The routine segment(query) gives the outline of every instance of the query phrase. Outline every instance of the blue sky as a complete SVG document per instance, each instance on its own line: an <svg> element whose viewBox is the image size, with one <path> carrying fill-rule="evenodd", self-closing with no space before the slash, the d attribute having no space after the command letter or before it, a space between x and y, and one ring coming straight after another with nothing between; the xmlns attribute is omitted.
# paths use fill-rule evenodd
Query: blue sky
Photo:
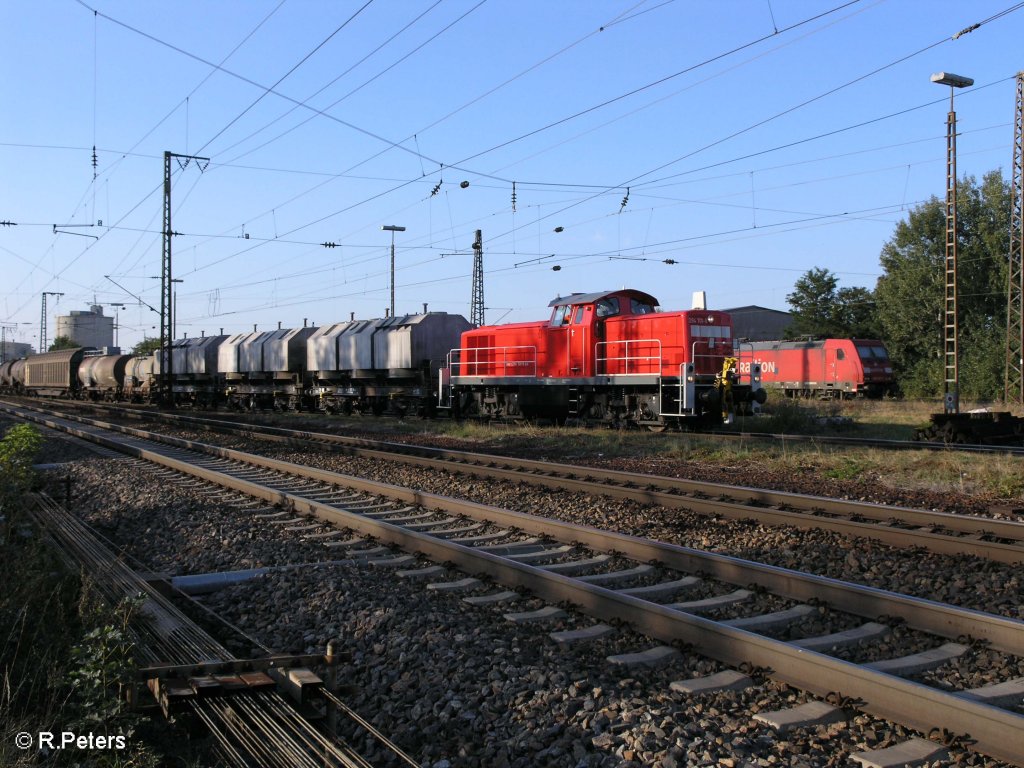
<svg viewBox="0 0 1024 768"><path fill-rule="evenodd" d="M944 192L947 88L930 83L930 74L944 70L975 78L975 87L956 92L960 175L1010 167L1015 74L1020 68L1024 14L1012 0L859 0L606 1L602 0L266 0L232 1L40 0L7 4L0 34L5 101L0 130L0 219L18 226L0 226L0 321L20 324L7 335L36 344L42 291L64 292L48 319L89 304L119 302L122 347L157 333L159 299L164 151L209 157L208 166L173 164L172 222L179 336L382 316L389 303L390 234L381 225L406 226L396 237L396 311L407 314L428 307L469 316L473 232L483 230L487 322L543 318L555 296L629 286L655 294L666 309L688 308L693 291L705 290L712 308L757 304L784 310L795 280L815 266L838 273L842 286L875 286L879 251L910 207Z"/></svg>

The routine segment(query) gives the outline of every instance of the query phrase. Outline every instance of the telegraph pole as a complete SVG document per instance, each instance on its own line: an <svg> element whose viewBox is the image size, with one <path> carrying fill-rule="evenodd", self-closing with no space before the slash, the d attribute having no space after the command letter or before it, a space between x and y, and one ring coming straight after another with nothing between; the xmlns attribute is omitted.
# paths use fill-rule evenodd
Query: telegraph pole
<svg viewBox="0 0 1024 768"><path fill-rule="evenodd" d="M174 233L171 226L171 159L175 158L183 171L193 159L202 173L209 163L209 158L173 153L165 150L164 154L163 239L161 276L160 334L161 362L161 400L164 406L173 408L173 357L172 353L173 317L173 306L172 249L171 240Z"/></svg>
<svg viewBox="0 0 1024 768"><path fill-rule="evenodd" d="M42 303L40 329L40 348L39 352L43 353L47 351L47 296L62 297L64 294L60 292L42 292Z"/></svg>
<svg viewBox="0 0 1024 768"><path fill-rule="evenodd" d="M470 318L470 323L480 328L485 324L484 313L484 292L482 238L482 230L476 230L474 242L472 246L474 254Z"/></svg>

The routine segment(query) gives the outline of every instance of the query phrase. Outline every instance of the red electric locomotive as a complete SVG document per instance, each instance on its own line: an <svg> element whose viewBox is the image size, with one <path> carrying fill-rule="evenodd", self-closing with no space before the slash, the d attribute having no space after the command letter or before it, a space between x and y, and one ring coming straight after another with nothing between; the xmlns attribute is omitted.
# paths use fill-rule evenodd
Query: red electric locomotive
<svg viewBox="0 0 1024 768"><path fill-rule="evenodd" d="M874 398L895 394L897 390L891 361L883 343L877 340L855 339L820 339L816 340L751 342L741 344L741 371L752 363L760 365L765 388L783 390L786 396L843 397L865 396Z"/></svg>
<svg viewBox="0 0 1024 768"><path fill-rule="evenodd" d="M726 313L703 309L662 313L655 297L637 290L627 289L559 297L549 304L553 311L547 321L481 327L463 332L459 349L451 351L447 368L441 370L440 405L459 415L491 418L596 421L612 424L633 423L657 430L687 422L718 423L736 407L765 400L756 368L741 376L733 349L731 318Z"/></svg>

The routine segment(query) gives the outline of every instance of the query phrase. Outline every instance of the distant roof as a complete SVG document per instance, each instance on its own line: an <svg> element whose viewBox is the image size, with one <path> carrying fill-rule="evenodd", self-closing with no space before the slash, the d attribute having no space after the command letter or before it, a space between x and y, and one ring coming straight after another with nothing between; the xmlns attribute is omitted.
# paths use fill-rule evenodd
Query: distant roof
<svg viewBox="0 0 1024 768"><path fill-rule="evenodd" d="M660 304L657 299L649 294L633 289L620 289L586 294L580 293L574 294L564 297L559 297L553 300L549 303L549 307L553 307L571 304L588 304L593 303L604 297L615 294L625 294L655 306L659 306Z"/></svg>
<svg viewBox="0 0 1024 768"><path fill-rule="evenodd" d="M721 310L730 314L760 312L769 312L789 316L791 313L780 310L762 307L757 305L749 305L745 306Z"/></svg>

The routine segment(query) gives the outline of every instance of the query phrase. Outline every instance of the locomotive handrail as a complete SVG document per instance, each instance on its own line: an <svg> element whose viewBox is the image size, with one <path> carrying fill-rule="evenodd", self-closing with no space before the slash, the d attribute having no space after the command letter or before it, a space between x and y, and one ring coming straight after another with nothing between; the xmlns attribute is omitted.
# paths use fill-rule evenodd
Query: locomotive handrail
<svg viewBox="0 0 1024 768"><path fill-rule="evenodd" d="M512 346L478 347L452 349L449 353L448 364L452 376L491 375L509 377L535 377L537 373L537 347L530 345ZM476 359L479 352L494 352L499 354L482 359ZM466 360L461 358L472 353L473 360ZM493 368L482 374L479 370Z"/></svg>
<svg viewBox="0 0 1024 768"><path fill-rule="evenodd" d="M595 346L595 361L598 373L604 375L641 375L660 374L662 354L661 339L623 339L611 341L598 342ZM657 354L639 355L630 353L630 346L653 345L657 348ZM601 355L602 347L609 347L613 345L624 345L623 355L615 356ZM621 363L624 370L613 373L609 371L609 363ZM645 363L649 370L639 371L629 369Z"/></svg>

